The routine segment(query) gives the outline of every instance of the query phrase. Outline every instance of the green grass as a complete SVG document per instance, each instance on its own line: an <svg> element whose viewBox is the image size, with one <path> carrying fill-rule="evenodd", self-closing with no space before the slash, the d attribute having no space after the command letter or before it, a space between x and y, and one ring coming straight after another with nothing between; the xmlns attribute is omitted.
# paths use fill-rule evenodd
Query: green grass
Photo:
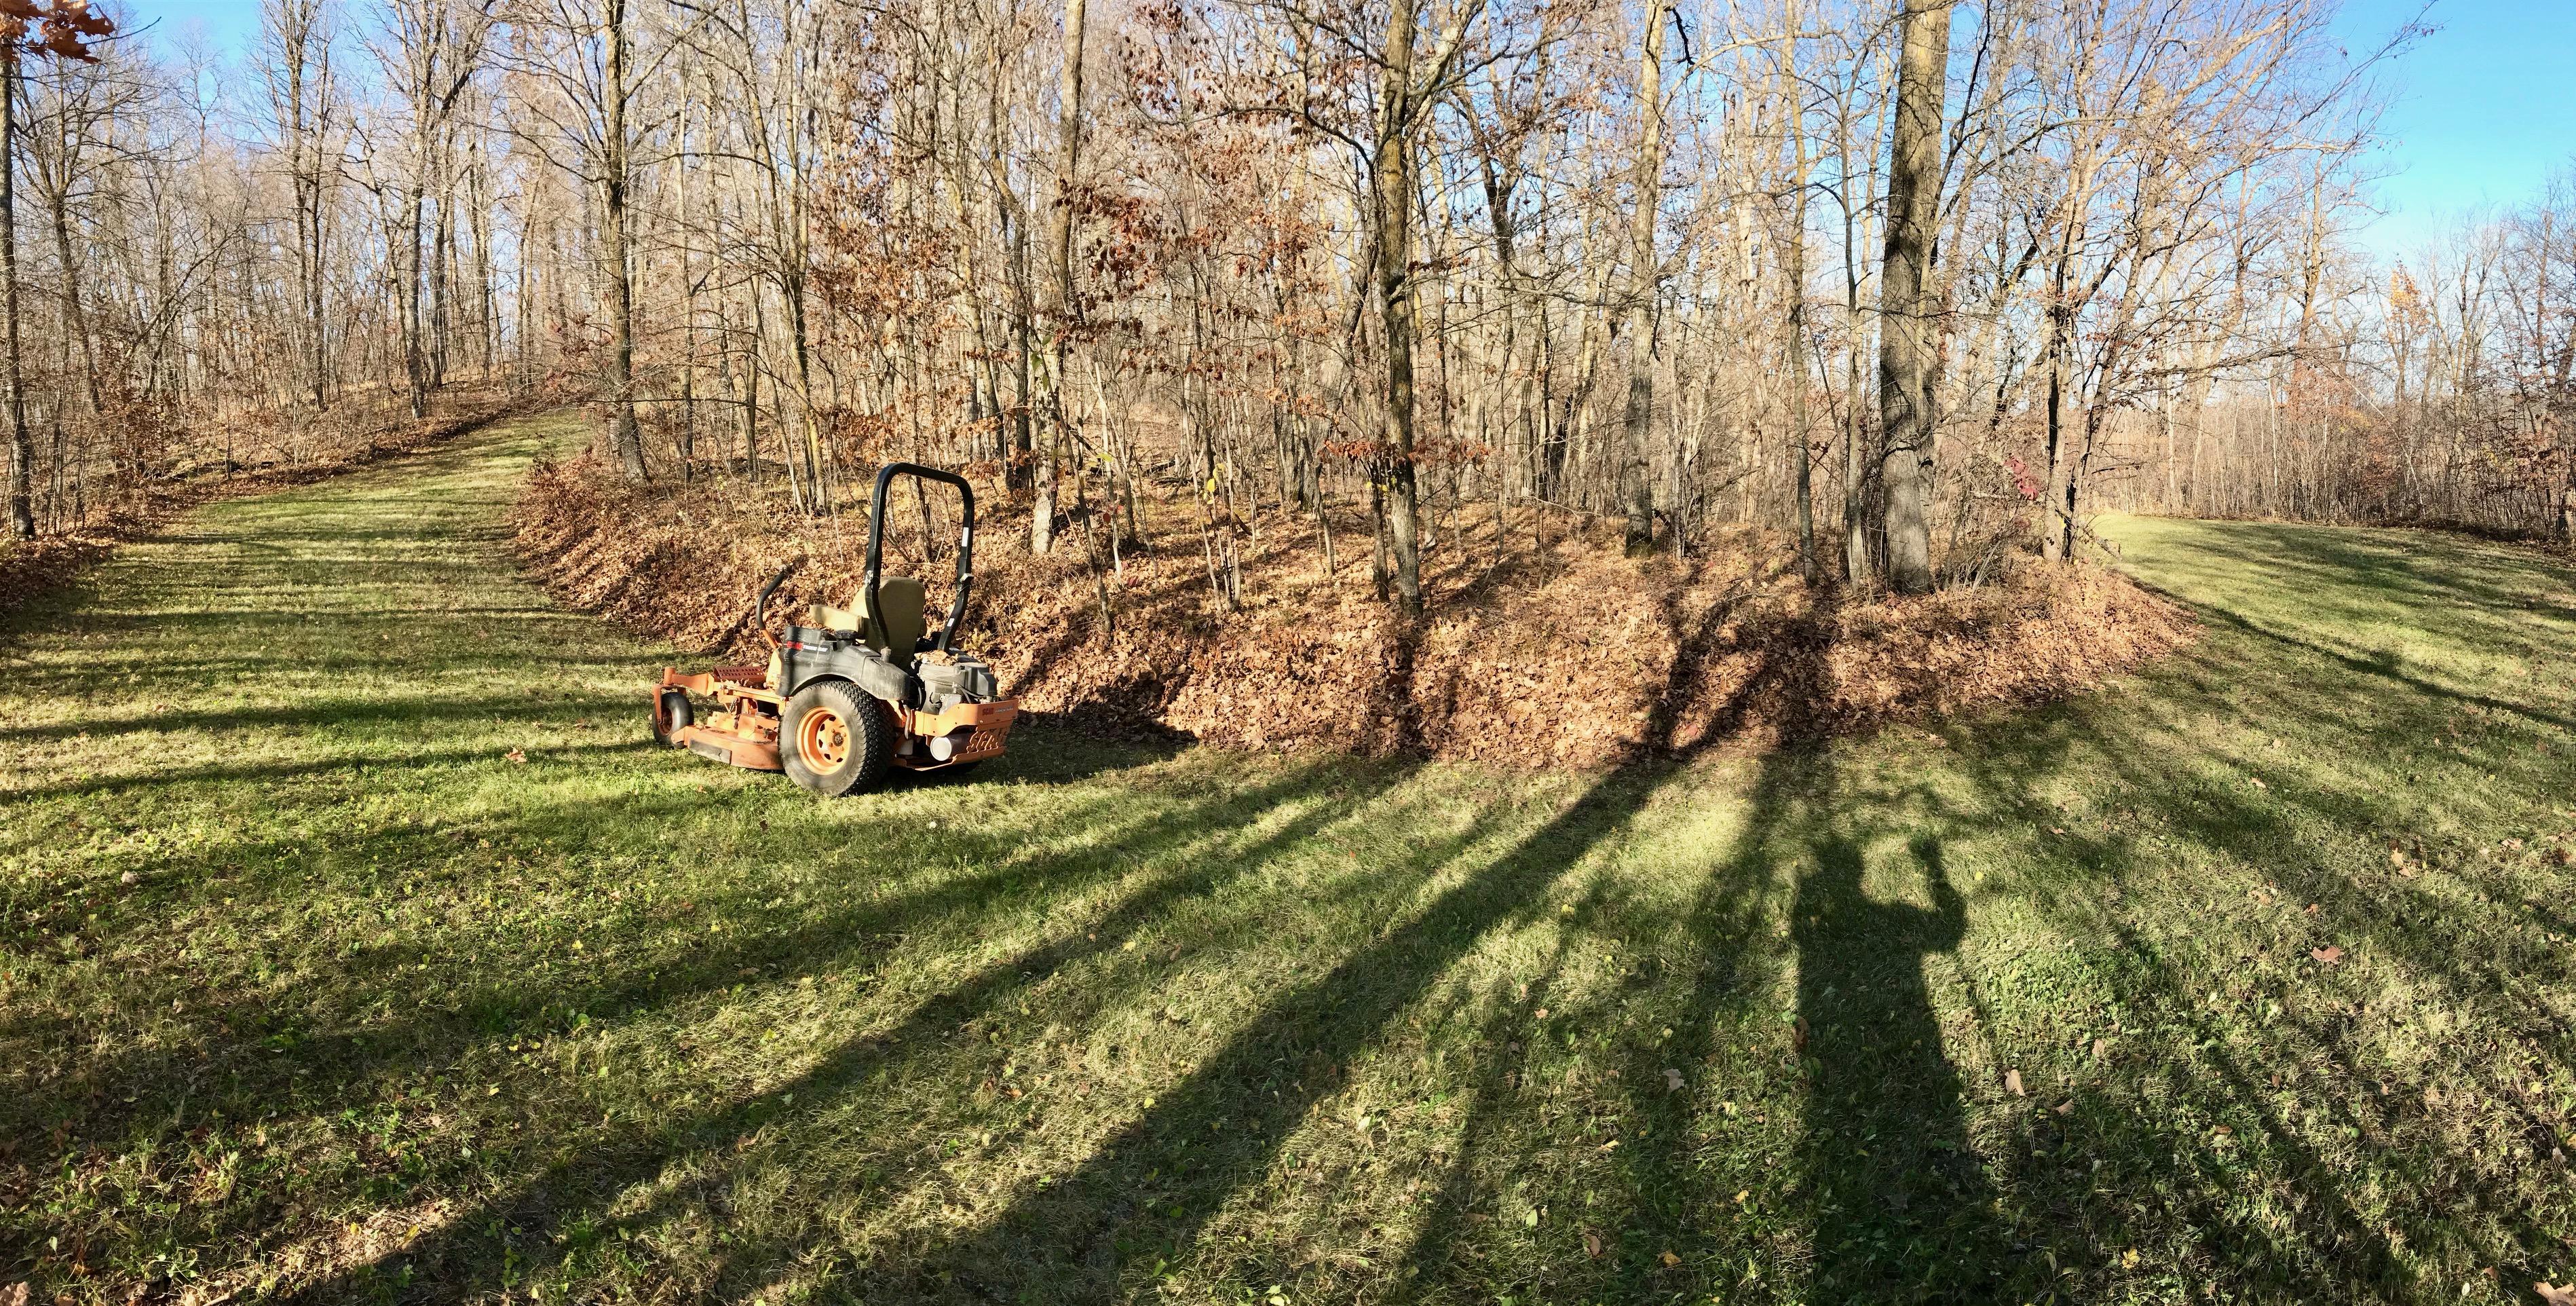
<svg viewBox="0 0 2576 1306"><path fill-rule="evenodd" d="M206 508L16 624L0 653L0 1277L32 1279L37 1299L1101 1301L2500 1301L2576 1274L2568 831L2576 828L2576 573L2528 551L2409 533L2140 521L2116 523L2142 578L2203 607L2208 637L2169 663L2077 702L1812 748L1578 775L1121 746L1034 727L976 776L831 803L646 743L642 685L671 654L552 607L511 572L502 517L525 459L572 436L560 420L521 424L317 487Z"/></svg>

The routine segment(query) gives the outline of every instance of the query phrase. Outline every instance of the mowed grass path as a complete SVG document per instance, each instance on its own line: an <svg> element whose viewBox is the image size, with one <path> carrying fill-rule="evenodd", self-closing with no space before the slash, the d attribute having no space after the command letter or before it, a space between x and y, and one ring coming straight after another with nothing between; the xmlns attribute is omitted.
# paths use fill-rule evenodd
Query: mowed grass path
<svg viewBox="0 0 2576 1306"><path fill-rule="evenodd" d="M2203 606L2207 638L2169 663L2078 701L1815 748L1581 775L1120 747L1037 728L975 776L830 803L646 743L641 685L671 654L552 606L512 574L502 517L527 459L575 436L552 418L308 489L205 509L13 626L0 656L0 1283L31 1278L36 1300L984 1302L2501 1301L2576 1275L2570 948L2576 794L2576 574L2531 552L2417 534L2137 521L2117 524L2141 577Z"/></svg>

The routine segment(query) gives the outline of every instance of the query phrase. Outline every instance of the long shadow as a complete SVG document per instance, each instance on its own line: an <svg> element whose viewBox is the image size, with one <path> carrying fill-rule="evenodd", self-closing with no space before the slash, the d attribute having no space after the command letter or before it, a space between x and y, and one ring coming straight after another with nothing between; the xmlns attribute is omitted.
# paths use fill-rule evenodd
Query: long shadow
<svg viewBox="0 0 2576 1306"><path fill-rule="evenodd" d="M2509 1157L2547 1159L2564 1134L2559 1110L2524 1086L2569 1071L2562 954L2530 938L2549 913L2511 902L2529 884L2452 832L2539 819L2568 725L2556 714L2395 672L2392 660L2353 657L2294 631L2303 618L2333 623L2302 595L2260 622L2208 603L2194 605L2228 635L2156 679L2151 694L2068 704L2018 718L2011 732L1968 730L1954 740L1968 798L1918 795L1950 839L2034 844L2023 901L2057 935L2082 942L2059 959L2116 1002L2133 1068L2104 1081L2099 1068L2067 1075L2068 1115L2035 1101L2021 1107L2030 1146L1989 1166L2009 1204L2029 1213L2016 1235L2044 1245L2065 1291L2108 1291L2123 1252L2181 1233L2174 1264L2234 1291L2354 1300L2410 1298L2439 1267L2524 1265L2526 1280L2561 1265L2566 1212L2532 1200ZM2512 1037L2500 1076L2475 1045L2437 1044L2462 1064L2404 1069L2420 1032L2401 1029L2414 1002ZM2425 634L2496 652L2523 632L2446 608L2419 618ZM2231 754L2222 740L2192 737L2208 719L2261 721L2297 742L2292 752ZM2072 818L2050 789L2065 775L2095 776L2088 822ZM2426 877L2407 884L2385 857L2388 843L2419 833ZM2440 733L2464 709L2495 714L2475 747ZM2331 942L2364 962L2335 971L2306 952ZM2475 1114L2435 1109L2434 1088L2481 1105ZM2418 797L2411 766L2447 773ZM2211 758L2250 779L2209 777ZM2465 883L2436 895L2434 873ZM2442 756L2410 762L2429 743Z"/></svg>
<svg viewBox="0 0 2576 1306"><path fill-rule="evenodd" d="M971 873L935 877L913 891L852 902L785 931L742 933L714 946L693 933L671 932L616 969L551 979L522 970L495 984L490 974L454 974L454 942L406 938L344 954L312 982L349 997L340 1006L362 1012L377 994L431 982L427 973L406 982L404 967L434 958L445 1001L406 1016L333 1020L311 985L199 999L191 1019L224 1032L198 1046L183 1079L228 1062L250 1069L248 1088L325 1099L411 1066L440 1064L517 1027L519 1016L549 1011L627 1014L650 1011L738 982L746 968L764 970L785 965L807 975L862 965L908 933L988 905L1009 886L1037 880L1058 895L1072 894L1112 873L1108 865L1057 857L1032 866L996 856ZM125 1112L85 1106L92 1098L132 1096L161 1081L168 1064L152 1049L130 1045L82 1060L54 1091L17 1097L4 1113L48 1122L81 1121L84 1135L115 1131L124 1117L148 1118L171 1105L157 1100ZM1203 829L1226 829L1311 790L1314 780L1301 772L1269 786L1209 798L1159 822L1087 822L1095 838L1139 856L1161 856L1191 844ZM59 1022L29 1013L0 1027L0 1037L33 1044L72 1041ZM274 863L265 875L227 881L226 888L253 892L305 881L301 867ZM560 812L521 812L515 820L478 827L486 835L541 828L560 835ZM659 822L680 814L685 805L627 804L605 820ZM262 1043L282 1023L299 1026L293 1062L279 1063ZM256 860L256 850L227 847L201 857L193 872ZM734 902L709 898L699 912L722 920L762 894L762 888L745 887ZM416 842L436 854L446 838L403 833L389 843ZM110 933L94 940L100 950L113 950L121 940ZM161 873L184 881L192 868L172 866ZM853 845L874 847L886 839L862 834ZM381 846L369 850L378 858L396 850ZM459 879L489 879L488 869Z"/></svg>
<svg viewBox="0 0 2576 1306"><path fill-rule="evenodd" d="M2448 1212L2380 1210L2352 1167L2383 1173L2420 1163L2407 1152L2427 1144L2423 1084L2388 1093L2389 1064L2361 1014L2369 1008L2300 994L2304 948L2333 941L2403 976L2403 992L2488 1016L2562 1073L2576 1063L2550 995L2526 990L2566 972L2547 950L2520 945L2513 922L2483 908L2451 930L2427 923L2466 911L2464 903L2408 910L2365 889L2355 867L2285 856L2274 815L2253 803L2200 796L2156 768L2152 733L2082 712L2012 744L1979 751L1973 771L1983 802L1962 823L1994 827L2005 812L2033 808L2032 787L2066 768L2079 743L2115 760L2125 796L2173 795L2142 806L2165 828L2181 832L2220 867L2258 869L2286 899L2323 905L2268 941L2253 929L2223 936L2245 951L2212 957L2189 937L2156 936L2074 894L2047 896L2044 914L2068 934L2107 942L2087 964L2138 1020L2159 1022L2152 1091L2129 1090L2167 1114L2229 1125L2234 1136L2165 1137L2152 1150L2169 1163L2122 1180L2157 1185L2176 1215L2242 1275L2369 1296L2401 1293L2428 1255L2447 1254L2482 1265L2523 1258L2545 1266L2558 1237L2534 1211L2463 1193ZM2059 834L2069 867L2116 883L2135 878L2153 887L2162 858L2124 837ZM2287 1217L2258 1221L2242 1210L2239 1145L2259 1147L2269 1173L2299 1195ZM2482 1089L2497 1111L2522 1118L2513 1130L2545 1154L2558 1136L2549 1108L2522 1104L2518 1078ZM2063 1207L2073 1202L2068 1178L2030 1163L2022 1187ZM2258 1066L2320 1075L2292 1106ZM2376 843L2369 810L2319 811L2320 817ZM2345 1139L2373 1139L2371 1150L2338 1159ZM2274 783L2275 802L2299 802L2292 781ZM2106 1256L2079 1235L2059 1250ZM2276 947L2290 960L2290 975L2262 961ZM2475 1082L2475 1065L2456 1068Z"/></svg>
<svg viewBox="0 0 2576 1306"><path fill-rule="evenodd" d="M157 789L241 783L267 784L328 776L357 776L371 767L398 765L407 769L492 762L496 754L493 748L419 750L395 758L352 752L301 761L268 763L225 762L196 767L166 766L122 773L90 774L57 783L13 788L0 785L0 795L14 802L85 797ZM536 761L578 762L603 755L634 755L659 750L659 746L637 740L612 740L583 744L533 744L520 746L522 757Z"/></svg>
<svg viewBox="0 0 2576 1306"><path fill-rule="evenodd" d="M1631 1048L1625 1068L1614 1072L1629 1089L1629 1106L1645 1127L1619 1140L1627 1145L1614 1164L1621 1201L1585 1212L1588 1223L1617 1228L1611 1236L1564 1221L1550 1230L1550 1259L1572 1267L1545 1286L1579 1285L1620 1298L1671 1291L1702 1278L1701 1267L1717 1250L1707 1183L1695 1173L1692 1140L1709 1104L1696 1092L1656 1091L1666 1068L1703 1066L1713 1054L1720 1020L1748 1000L1750 979L1777 964L1760 934L1775 873L1767 844L1812 793L1811 754L1794 748L1764 754L1744 822L1726 855L1712 857L1679 929L1672 932L1650 962L1653 980L1686 980L1681 994L1666 984L1660 1016L1680 1033L1671 1046ZM1556 954L1524 998L1497 1009L1483 1042L1505 1048L1474 1085L1456 1154L1406 1254L1406 1279L1433 1284L1460 1272L1476 1254L1473 1207L1519 1159L1511 1154L1518 1138L1547 1136L1551 1131L1527 1118L1534 1028L1565 951L1582 931L1613 928L1608 894L1597 890L1580 901L1560 928ZM1690 759L1729 736L1760 703L1811 700L1818 668L1793 648L1830 620L1832 597L1755 637L1760 666L1720 703L1707 703L1705 667L1746 594L1740 592L1704 610L1692 624L1668 598L1662 616L1676 653L1643 737L1646 762L1630 764L1632 773L1687 777ZM1678 738L1685 722L1703 716L1717 723L1688 740ZM1679 1247L1679 1264L1661 1259Z"/></svg>
<svg viewBox="0 0 2576 1306"><path fill-rule="evenodd" d="M2576 609L2555 605L2526 608L2531 599L2498 579L2501 573L2545 577L2562 586L2576 586L2576 572L2564 560L2536 551L2395 530L2229 524L2213 527L2177 547L2238 565L2247 574L2275 577L2289 575L2319 583L2321 588L2368 594L2393 600L2399 590L2414 597L2446 603L2470 597L2484 612L2526 613L2561 622L2576 622ZM2447 565L2432 569L2420 560L2431 551L2443 554Z"/></svg>
<svg viewBox="0 0 2576 1306"><path fill-rule="evenodd" d="M1811 1289L1818 1300L1992 1300L1997 1289L1987 1172L1969 1138L1962 1081L1948 1057L1924 972L1928 957L1957 948L1965 930L1966 904L1948 879L1938 839L1921 834L1910 842L1933 906L1874 900L1864 888L1865 850L1848 836L1827 836L1812 844L1815 869L1801 880L1792 913L1799 960L1798 1007L1807 1071L1806 1166L1813 1197Z"/></svg>
<svg viewBox="0 0 2576 1306"><path fill-rule="evenodd" d="M869 1266L861 1281L869 1291L905 1300L960 1301L1018 1296L1094 1301L1135 1292L1154 1261L1182 1256L1231 1196L1258 1182L1313 1109L1351 1079L1356 1058L1487 933L1530 916L1544 896L1588 851L1617 836L1660 786L1662 778L1614 773L1491 865L1474 872L1326 973L1282 996L1066 1177L1022 1195L973 1231L910 1256ZM1159 1185L1140 1189L1132 1181L1138 1170L1163 1177Z"/></svg>
<svg viewBox="0 0 2576 1306"><path fill-rule="evenodd" d="M500 1268L575 1224L595 1231L618 1195L655 1174L683 1151L732 1138L786 1117L821 1118L839 1104L918 1063L957 1055L945 1036L983 1017L1008 995L1084 963L1121 957L1138 935L1182 902L1257 872L1268 860L1351 813L1331 803L1321 802L1228 857L1183 859L1191 864L1160 872L1093 919L1057 921L1047 941L988 963L904 1011L884 1027L847 1039L791 1080L734 1099L689 1118L628 1126L585 1146L381 1263L354 1265L300 1288L282 1300L324 1302L374 1292L380 1285L425 1271L425 1284L493 1283ZM1196 819L1162 822L1154 842L1175 847L1227 822ZM1288 798L1286 790L1232 794L1217 810L1257 814ZM630 1234L651 1227L668 1212L666 1199L612 1221ZM1096 1008L1116 998L1119 989L1092 984L1074 1000ZM1296 791L1313 797L1311 781Z"/></svg>
<svg viewBox="0 0 2576 1306"><path fill-rule="evenodd" d="M370 723L397 725L492 718L526 711L523 703L489 698L452 698L406 697L306 697L291 706L251 706L209 711L173 711L109 720L92 720L0 729L0 738L25 741L58 740L84 735L109 739L129 733L220 732L284 727L337 728ZM638 697L586 694L543 700L549 717L583 710L633 709Z"/></svg>
<svg viewBox="0 0 2576 1306"><path fill-rule="evenodd" d="M2199 602L2193 608L2203 616L2288 648L2336 663L2350 671L2380 677L2429 696L2520 716L2566 730L2576 730L2576 720L2528 705L2451 687L2406 673L2393 655L2360 657L2269 628L2230 608ZM2190 601L2141 580L2140 585L2180 602Z"/></svg>

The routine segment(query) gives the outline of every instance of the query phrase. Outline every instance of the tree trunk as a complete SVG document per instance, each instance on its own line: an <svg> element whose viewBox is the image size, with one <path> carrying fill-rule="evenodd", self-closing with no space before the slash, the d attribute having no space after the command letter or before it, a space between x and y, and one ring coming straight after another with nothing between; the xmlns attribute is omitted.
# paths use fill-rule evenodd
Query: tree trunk
<svg viewBox="0 0 2576 1306"><path fill-rule="evenodd" d="M1420 571L1417 489L1413 466L1415 410L1414 350L1417 314L1410 274L1413 239L1411 224L1416 182L1412 123L1413 65L1416 0L1392 0L1386 41L1380 130L1370 175L1377 236L1376 274L1386 358L1383 431L1388 451L1378 479L1384 483L1396 599L1407 612L1419 613L1423 607Z"/></svg>
<svg viewBox="0 0 2576 1306"><path fill-rule="evenodd" d="M1630 236L1630 278L1622 333L1626 338L1627 379L1620 488L1626 515L1625 550L1632 555L1650 552L1653 546L1653 499L1649 440L1653 403L1653 307L1659 277L1655 238L1663 159L1660 73L1668 8L1664 0L1649 3L1639 73L1640 141L1634 167L1634 200Z"/></svg>
<svg viewBox="0 0 2576 1306"><path fill-rule="evenodd" d="M423 303L423 187L416 179L405 199L403 241L402 330L410 415L416 420L426 416L427 375L422 335Z"/></svg>
<svg viewBox="0 0 2576 1306"><path fill-rule="evenodd" d="M1886 566L1891 586L1900 593L1918 593L1931 588L1928 523L1929 470L1934 444L1938 338L1937 311L1926 289L1943 174L1941 144L1952 0L1902 0L1902 51L1891 145L1881 292L1880 406L1883 436L1881 477L1886 503Z"/></svg>
<svg viewBox="0 0 2576 1306"><path fill-rule="evenodd" d="M649 477L637 422L633 390L633 317L628 197L629 148L626 133L627 0L607 0L607 44L605 70L604 219L612 338L608 363L609 401L612 407L612 447L624 477L631 483L644 483Z"/></svg>
<svg viewBox="0 0 2576 1306"><path fill-rule="evenodd" d="M2066 354L2072 336L2071 309L2065 304L2064 265L2062 259L2057 271L2052 274L2051 303L2048 313L2050 329L2045 351L2046 369L2044 408L2045 457L2046 463L2041 502L2044 510L2037 527L2041 533L2043 556L2052 561L2072 557L2072 533L2055 521L2055 506L2061 502L2061 484L2067 470L2064 412L2066 377ZM2071 500L2072 489L2066 489L2062 496Z"/></svg>
<svg viewBox="0 0 2576 1306"><path fill-rule="evenodd" d="M1058 459L1068 428L1064 397L1069 337L1077 311L1072 264L1074 213L1073 189L1079 157L1082 98L1082 72L1087 0L1065 0L1059 94L1059 131L1050 255L1055 304L1048 327L1049 364L1043 369L1045 446L1037 455L1031 523L1031 550L1039 555L1048 552L1053 542Z"/></svg>
<svg viewBox="0 0 2576 1306"><path fill-rule="evenodd" d="M24 382L19 329L19 285L14 222L14 110L19 64L13 52L0 49L0 322L0 339L5 339L5 353L0 355L0 383L6 384L10 443L8 506L12 538L32 539L35 533L32 498L32 472L35 453L24 410Z"/></svg>
<svg viewBox="0 0 2576 1306"><path fill-rule="evenodd" d="M1785 367L1792 433L1794 511L1802 573L1811 584L1818 576L1813 515L1811 454L1809 440L1806 272L1807 165L1802 125L1804 104L1793 101L1788 107L1792 164L1788 223L1784 241ZM1797 12L1793 3L1784 21L1790 33L1787 76L1782 81L1792 97L1800 94L1794 66Z"/></svg>

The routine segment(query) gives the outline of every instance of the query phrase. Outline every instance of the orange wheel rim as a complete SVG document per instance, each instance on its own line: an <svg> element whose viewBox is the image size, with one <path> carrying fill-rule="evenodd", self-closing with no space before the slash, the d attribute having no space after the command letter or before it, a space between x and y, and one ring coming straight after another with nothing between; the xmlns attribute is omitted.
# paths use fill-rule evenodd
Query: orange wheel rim
<svg viewBox="0 0 2576 1306"><path fill-rule="evenodd" d="M799 725L797 744L800 754L808 766L821 773L837 770L849 757L849 724L833 709L818 706L808 711Z"/></svg>

